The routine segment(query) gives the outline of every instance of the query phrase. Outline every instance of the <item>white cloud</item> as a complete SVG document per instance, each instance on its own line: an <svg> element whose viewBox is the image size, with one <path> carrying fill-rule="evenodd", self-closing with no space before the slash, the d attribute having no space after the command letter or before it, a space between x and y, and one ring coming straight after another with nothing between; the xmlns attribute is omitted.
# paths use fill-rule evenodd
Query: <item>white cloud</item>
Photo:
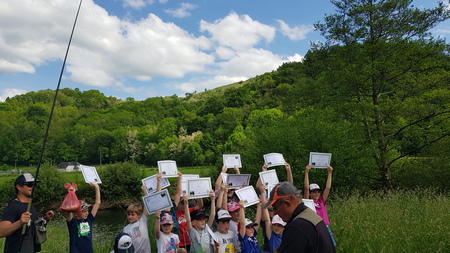
<svg viewBox="0 0 450 253"><path fill-rule="evenodd" d="M247 50L255 46L262 40L267 42L271 42L275 35L275 28L261 23L252 19L247 15L242 15L240 16L234 12L232 12L223 19L217 20L213 23L210 23L203 20L200 23L200 30L211 34L211 39L221 46L229 47L236 51Z"/></svg>
<svg viewBox="0 0 450 253"><path fill-rule="evenodd" d="M173 16L173 17L182 18L190 16L192 14L188 11L196 9L197 6L193 4L189 3L181 3L180 8L176 9L169 9L163 10L167 13Z"/></svg>
<svg viewBox="0 0 450 253"><path fill-rule="evenodd" d="M0 90L1 93L0 98L0 102L5 102L6 98L10 97L10 98L15 96L27 93L27 91L20 89L2 89L4 90Z"/></svg>
<svg viewBox="0 0 450 253"><path fill-rule="evenodd" d="M314 26L312 25L302 25L296 26L292 28L282 20L277 20L279 24L281 33L286 36L290 39L295 41L302 40L306 39L306 35L310 32L314 31Z"/></svg>
<svg viewBox="0 0 450 253"><path fill-rule="evenodd" d="M155 2L152 0L123 0L124 4L125 7L129 7L128 6L135 9L139 9L145 7L145 6L153 4Z"/></svg>

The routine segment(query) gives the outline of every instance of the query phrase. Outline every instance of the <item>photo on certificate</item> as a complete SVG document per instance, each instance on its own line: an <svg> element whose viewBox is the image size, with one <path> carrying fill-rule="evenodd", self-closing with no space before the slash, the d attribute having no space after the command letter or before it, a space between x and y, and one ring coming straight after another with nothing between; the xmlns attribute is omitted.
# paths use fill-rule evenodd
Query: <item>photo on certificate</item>
<svg viewBox="0 0 450 253"><path fill-rule="evenodd" d="M157 190L157 181L156 174L149 177L142 179L142 182L143 184L146 188L147 194L149 194ZM170 183L168 179L163 177L161 180L160 184L161 189L168 188L166 187L170 186Z"/></svg>
<svg viewBox="0 0 450 253"><path fill-rule="evenodd" d="M317 212L316 210L314 201L311 199L302 199L303 203L304 201L305 206L309 207L311 209L315 212Z"/></svg>
<svg viewBox="0 0 450 253"><path fill-rule="evenodd" d="M268 167L280 166L284 166L285 161L283 155L279 153L271 153L263 155L265 164L267 164Z"/></svg>
<svg viewBox="0 0 450 253"><path fill-rule="evenodd" d="M240 198L239 199L244 201L244 207L246 207L259 203L259 198L253 186L248 186L241 189L235 191L236 195Z"/></svg>
<svg viewBox="0 0 450 253"><path fill-rule="evenodd" d="M193 174L183 174L182 177L182 195L187 194L188 191L187 186L187 181L192 179L196 179L199 178L199 175Z"/></svg>
<svg viewBox="0 0 450 253"><path fill-rule="evenodd" d="M158 164L158 168L159 172L161 172L163 177L178 177L178 171L176 163L176 161L170 160L163 160L157 162Z"/></svg>
<svg viewBox="0 0 450 253"><path fill-rule="evenodd" d="M240 154L223 154L223 165L227 168L234 168L235 166L238 168L242 168L242 166Z"/></svg>
<svg viewBox="0 0 450 253"><path fill-rule="evenodd" d="M330 164L332 154L330 153L326 153L310 152L310 156L309 163L310 164L312 168L326 168L331 165Z"/></svg>
<svg viewBox="0 0 450 253"><path fill-rule="evenodd" d="M208 177L203 178L191 179L187 181L187 186L188 194L190 199L205 198L209 197L210 193L212 189L211 183L211 179Z"/></svg>
<svg viewBox="0 0 450 253"><path fill-rule="evenodd" d="M96 168L94 167L82 165L81 164L80 168L82 172L84 179L86 183L93 183L100 184L102 183L97 172Z"/></svg>
<svg viewBox="0 0 450 253"><path fill-rule="evenodd" d="M229 187L229 189L239 189L248 186L250 180L251 174L228 174L227 179L227 184Z"/></svg>
<svg viewBox="0 0 450 253"><path fill-rule="evenodd" d="M276 170L272 169L273 170L270 170L259 172L261 181L265 186L266 190L267 189L269 185L275 185L279 183L279 180L277 175Z"/></svg>
<svg viewBox="0 0 450 253"><path fill-rule="evenodd" d="M142 197L145 207L146 208L148 213L151 214L155 213L157 211L161 211L172 207L172 204L173 205L171 200L170 195L167 189L164 189L164 190L152 193Z"/></svg>

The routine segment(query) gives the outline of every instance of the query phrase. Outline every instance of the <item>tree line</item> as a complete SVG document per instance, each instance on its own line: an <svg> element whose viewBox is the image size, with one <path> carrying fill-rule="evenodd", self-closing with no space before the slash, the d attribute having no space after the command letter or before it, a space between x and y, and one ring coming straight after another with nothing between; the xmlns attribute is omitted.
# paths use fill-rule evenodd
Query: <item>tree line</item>
<svg viewBox="0 0 450 253"><path fill-rule="evenodd" d="M310 152L332 152L332 164L336 169L334 186L346 190L362 187L392 189L399 186L432 185L448 190L445 178L449 178L450 118L450 48L444 39L431 37L429 30L450 17L449 11L441 4L432 9L421 10L411 5L412 0L332 0L338 10L314 26L325 37L326 42L313 44L302 62L283 63L277 70L259 75L248 80L211 90L189 93L184 97L153 97L139 102L130 97L125 100L106 96L97 90L82 91L66 88L59 90L44 157L46 161L52 163L75 161L85 164L106 164L130 161L147 166L155 166L158 160L176 160L179 166L221 166L222 154L240 153L247 171L255 172L261 169L263 153L281 152L294 169L294 177L301 177ZM43 90L13 97L0 104L0 162L6 165L36 165L55 90Z"/></svg>

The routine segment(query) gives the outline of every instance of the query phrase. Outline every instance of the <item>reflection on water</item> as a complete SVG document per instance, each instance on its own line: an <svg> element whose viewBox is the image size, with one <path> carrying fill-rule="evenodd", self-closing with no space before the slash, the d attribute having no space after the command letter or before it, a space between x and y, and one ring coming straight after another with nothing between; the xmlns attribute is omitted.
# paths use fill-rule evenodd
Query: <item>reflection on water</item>
<svg viewBox="0 0 450 253"><path fill-rule="evenodd" d="M96 217L95 221L93 225L93 241L110 241L112 246L117 234L121 232L124 227L128 224L127 220L127 216L124 210L120 209L116 209L112 210L99 210Z"/></svg>

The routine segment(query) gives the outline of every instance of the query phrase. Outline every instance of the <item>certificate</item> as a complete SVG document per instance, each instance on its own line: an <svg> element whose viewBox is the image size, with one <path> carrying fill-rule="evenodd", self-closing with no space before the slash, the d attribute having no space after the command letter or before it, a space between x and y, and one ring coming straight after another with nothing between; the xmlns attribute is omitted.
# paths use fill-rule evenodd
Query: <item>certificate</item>
<svg viewBox="0 0 450 253"><path fill-rule="evenodd" d="M241 160L240 155L241 154L224 154L223 157L223 165L227 168L234 168L235 166L238 168L242 168Z"/></svg>
<svg viewBox="0 0 450 253"><path fill-rule="evenodd" d="M235 192L239 198L239 199L244 201L244 207L246 207L259 203L259 198L253 186L248 186L241 189L235 191Z"/></svg>
<svg viewBox="0 0 450 253"><path fill-rule="evenodd" d="M163 189L165 190L154 192L148 195L142 197L143 201L148 213L152 214L159 210L160 211L164 210L173 206L170 196L170 195L167 189Z"/></svg>
<svg viewBox="0 0 450 253"><path fill-rule="evenodd" d="M81 165L80 168L82 172L84 179L86 183L91 183L101 184L101 181L99 177L95 167Z"/></svg>
<svg viewBox="0 0 450 253"><path fill-rule="evenodd" d="M183 174L182 177L182 195L187 194L188 191L187 186L187 181L192 179L196 179L199 178L199 175L191 174Z"/></svg>
<svg viewBox="0 0 450 253"><path fill-rule="evenodd" d="M211 183L211 179L208 177L204 177L206 178L202 178L192 179L188 180L187 183L188 194L190 199L204 198L209 197L210 193L212 189Z"/></svg>
<svg viewBox="0 0 450 253"><path fill-rule="evenodd" d="M249 185L251 174L228 174L227 179L227 185L229 185L229 189L239 189L241 188Z"/></svg>
<svg viewBox="0 0 450 253"><path fill-rule="evenodd" d="M276 170L272 169L273 170L262 171L264 172L259 172L261 181L265 186L266 190L267 189L269 185L273 186L279 183L279 180L277 175Z"/></svg>
<svg viewBox="0 0 450 253"><path fill-rule="evenodd" d="M268 166L269 167L280 166L280 165L284 166L285 161L283 155L279 153L268 153L270 154L266 154L262 157L264 157L264 161Z"/></svg>
<svg viewBox="0 0 450 253"><path fill-rule="evenodd" d="M214 233L211 229L208 224L205 224L205 227L207 231L210 235L212 239L216 242L219 242L219 239L215 233L214 235Z"/></svg>
<svg viewBox="0 0 450 253"><path fill-rule="evenodd" d="M221 173L222 178L222 182L226 185L227 185L227 181L228 175L227 173Z"/></svg>
<svg viewBox="0 0 450 253"><path fill-rule="evenodd" d="M143 186L144 184L148 195L149 194L153 192L156 191L157 187L157 181L156 174L149 177L142 179ZM170 186L170 183L168 179L166 178L161 178L160 185L162 190L163 189L167 187Z"/></svg>
<svg viewBox="0 0 450 253"><path fill-rule="evenodd" d="M163 177L178 177L178 171L176 163L176 161L170 160L164 160L162 161L158 161L158 166L159 172L161 172Z"/></svg>
<svg viewBox="0 0 450 253"><path fill-rule="evenodd" d="M311 199L302 199L303 203L304 201L305 206L309 207L311 209L315 212L317 212L316 210L314 201Z"/></svg>
<svg viewBox="0 0 450 253"><path fill-rule="evenodd" d="M267 188L266 192L265 190L266 194L266 196L265 194L267 201L270 197L270 194L273 189L275 186L276 185L268 185Z"/></svg>
<svg viewBox="0 0 450 253"><path fill-rule="evenodd" d="M329 166L330 166L331 155L333 154L329 153L326 153L310 152L310 156L309 163L310 164L312 168L326 168Z"/></svg>

